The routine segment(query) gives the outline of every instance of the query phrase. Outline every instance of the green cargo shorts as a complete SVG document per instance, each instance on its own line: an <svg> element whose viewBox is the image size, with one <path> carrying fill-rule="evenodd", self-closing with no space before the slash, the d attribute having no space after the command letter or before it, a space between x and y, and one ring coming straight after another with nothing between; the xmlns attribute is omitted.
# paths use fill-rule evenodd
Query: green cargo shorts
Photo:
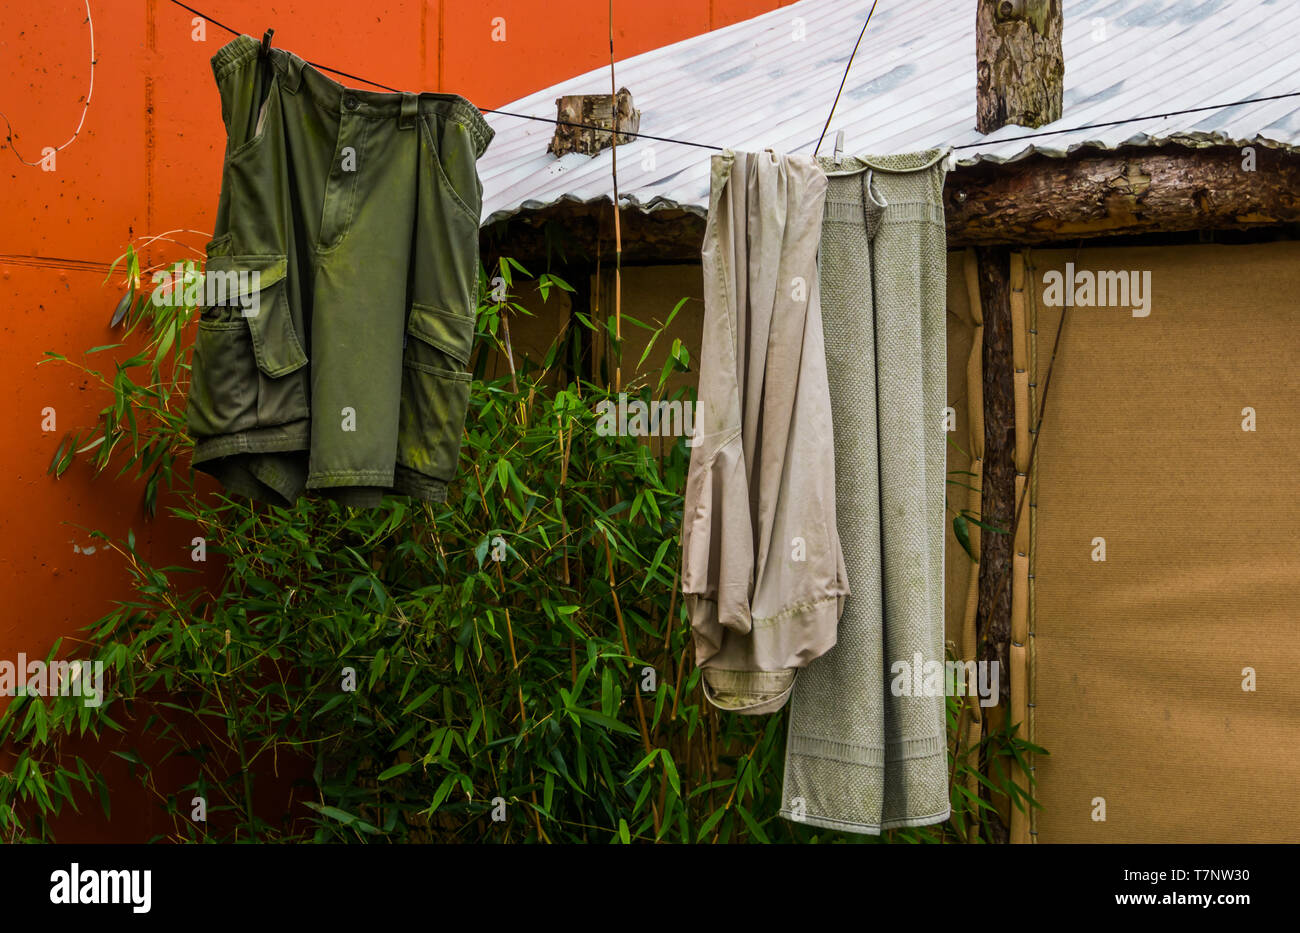
<svg viewBox="0 0 1300 933"><path fill-rule="evenodd" d="M352 505L374 505L386 491L441 502L456 468L468 401L468 364L477 305L481 187L475 164L494 134L473 104L454 94L371 93L345 88L291 53L276 48L262 59L258 40L240 35L211 59L228 135L221 192L205 273L204 295L193 358L187 418L196 467L218 478L228 491L286 506L307 488Z"/></svg>

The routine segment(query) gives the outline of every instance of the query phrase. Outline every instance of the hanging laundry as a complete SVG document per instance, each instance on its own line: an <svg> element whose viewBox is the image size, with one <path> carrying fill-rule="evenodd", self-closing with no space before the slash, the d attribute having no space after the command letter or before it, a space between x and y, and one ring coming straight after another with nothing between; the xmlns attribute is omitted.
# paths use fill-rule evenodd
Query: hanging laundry
<svg viewBox="0 0 1300 933"><path fill-rule="evenodd" d="M456 467L469 394L468 363L473 336L479 261L478 225L482 191L475 164L494 134L475 106L455 94L376 93L345 88L292 54L240 35L211 59L228 137L214 239L208 244L204 303L197 333L187 414L196 467L218 478L229 491L286 506L308 488L352 505L373 505L388 491L440 502Z"/></svg>
<svg viewBox="0 0 1300 933"><path fill-rule="evenodd" d="M942 198L946 151L933 150L909 155L818 160L829 176L820 246L822 316L835 442L836 515L852 593L840 620L837 646L799 673L791 703L781 815L835 830L876 834L883 829L939 823L949 816L945 696L916 690L925 664L944 661L944 498L946 475L945 438L941 424L946 395L946 237Z"/></svg>
<svg viewBox="0 0 1300 933"><path fill-rule="evenodd" d="M702 252L705 304L697 421L684 501L682 582L706 697L719 708L750 714L770 713L785 705L797 671L835 645L837 620L849 590L837 529L832 450L834 444L818 288L817 255L827 177L810 157L774 155L770 150L760 153L727 152L712 158L710 207Z"/></svg>

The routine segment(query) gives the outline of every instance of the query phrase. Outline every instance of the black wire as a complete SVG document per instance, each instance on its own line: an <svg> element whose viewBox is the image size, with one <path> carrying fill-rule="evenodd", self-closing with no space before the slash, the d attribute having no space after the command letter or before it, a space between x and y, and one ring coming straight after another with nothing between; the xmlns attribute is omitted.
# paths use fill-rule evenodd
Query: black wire
<svg viewBox="0 0 1300 933"><path fill-rule="evenodd" d="M205 20L237 36L242 34L240 32L218 21L205 13L199 11L177 0L170 0L170 2L187 10Z"/></svg>
<svg viewBox="0 0 1300 933"><path fill-rule="evenodd" d="M1097 123L1057 130L1052 130L1022 135L994 141L987 140L950 147L957 150L1024 140L1065 133L1200 112L1300 96L1298 91L1213 105ZM610 132L610 128L597 125L573 122L501 110L478 108L482 112L559 125ZM681 145L723 151L725 147L673 138L620 130L620 134ZM398 89L315 62L307 62L315 68L399 94ZM168 0L175 5L181 7L236 36L244 34L179 0ZM819 149L835 109L833 104L814 153ZM858 38L859 44L876 6L875 1ZM836 98L837 103L848 75L847 65ZM853 57L851 53L848 65L852 63ZM858 47L855 43L854 55Z"/></svg>
<svg viewBox="0 0 1300 933"><path fill-rule="evenodd" d="M829 126L843 89L854 57L873 14L878 0L873 0L872 6L861 30L848 61L834 100L813 154L815 159Z"/></svg>
<svg viewBox="0 0 1300 933"><path fill-rule="evenodd" d="M1280 94L1225 103L1184 109L1160 114L1153 114L1111 121L1101 122L1056 130L1052 130L1010 137L998 140L988 140L951 147L955 149L965 149L988 145L992 145L1090 129L1107 127L1154 119L1159 119L1211 110L1300 96L1300 92L1290 92Z"/></svg>
<svg viewBox="0 0 1300 933"><path fill-rule="evenodd" d="M490 113L566 126L609 131L609 127L560 120L493 109L478 108L481 113ZM724 147L619 129L619 135L631 136L724 152ZM319 63L308 61L314 68L393 92L401 94L400 90L366 78L336 69ZM185 4L179 0L169 0L174 4L187 10L236 36L242 33Z"/></svg>
<svg viewBox="0 0 1300 933"><path fill-rule="evenodd" d="M609 132L611 128L596 125L572 122L537 116L522 114L499 110L479 108L481 113L497 114L560 125L599 130ZM719 151L725 151L725 147L630 131L620 128L618 132L619 136L632 136L682 145Z"/></svg>
<svg viewBox="0 0 1300 933"><path fill-rule="evenodd" d="M354 80L363 82L388 91L396 93L404 93L399 89L395 88L355 75L322 65L318 63L308 61L307 64L311 65L319 70L330 72L334 74Z"/></svg>

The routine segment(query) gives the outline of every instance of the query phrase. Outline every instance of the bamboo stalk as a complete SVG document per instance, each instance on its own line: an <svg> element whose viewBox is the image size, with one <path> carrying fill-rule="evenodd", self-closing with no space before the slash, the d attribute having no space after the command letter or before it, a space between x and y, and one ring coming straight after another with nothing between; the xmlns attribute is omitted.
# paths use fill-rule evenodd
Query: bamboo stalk
<svg viewBox="0 0 1300 933"><path fill-rule="evenodd" d="M628 637L623 614L616 590L617 585L613 567L611 549L608 536L605 536L605 552L612 598L614 603L615 613L625 653L630 660L633 656ZM637 713L638 725L645 752L648 756L653 748L640 694L639 685L634 676L633 695L633 704ZM658 837L660 829L660 810L652 805L655 831ZM648 767L654 769L654 761Z"/></svg>
<svg viewBox="0 0 1300 933"><path fill-rule="evenodd" d="M520 728L521 732L526 728L527 720L526 709L522 693L522 687L518 677L518 661L511 619L508 606L502 604L505 617L508 643L512 662L512 669L516 678L516 686L520 712ZM481 472L476 462L474 466L475 477L480 493L481 501L485 502L486 498L484 489L481 479ZM501 569L500 562L494 561L503 599L505 595L504 577Z"/></svg>
<svg viewBox="0 0 1300 933"><path fill-rule="evenodd" d="M505 593L504 575L499 561L494 561L503 600L502 608L505 617L508 643L512 664L512 668L516 681L516 688L520 714L520 730L521 734L527 729L527 716L519 674L519 665L509 608L504 602ZM548 841L540 821L540 817L537 807L536 790L530 791L530 798L533 805L532 814L539 841ZM475 463L475 475L481 498L485 502L485 492L481 479L481 472ZM529 778L530 785L535 783L534 771L530 767Z"/></svg>
<svg viewBox="0 0 1300 933"><path fill-rule="evenodd" d="M616 579L613 567L611 549L607 535L604 540L609 579L617 623L620 632L625 654L630 660L633 656L626 629L624 618L616 588ZM633 692L645 753L649 754L652 749L643 709L642 708L638 689Z"/></svg>
<svg viewBox="0 0 1300 933"><path fill-rule="evenodd" d="M518 389L516 369L514 362L507 315L502 311L499 317L501 322L505 349L511 377L512 394L518 395Z"/></svg>
<svg viewBox="0 0 1300 933"><path fill-rule="evenodd" d="M767 725L763 725L759 735L754 744L737 765L731 790L723 809L728 811L734 802L742 771L746 764L752 762L753 756L765 737ZM711 842L716 844L721 833L721 819Z"/></svg>
<svg viewBox="0 0 1300 933"><path fill-rule="evenodd" d="M662 662L670 673L672 662L670 640L675 617L675 605L678 570L675 570L670 599L670 605L668 613L662 657ZM658 745L661 723L656 725L653 737L654 744ZM677 679L673 683L674 698L673 711L675 715L677 701ZM681 673L679 668L678 679L680 679Z"/></svg>
<svg viewBox="0 0 1300 933"><path fill-rule="evenodd" d="M562 457L561 469L556 498L556 503L562 525L563 539L567 542L569 530L562 494L567 478L572 445L572 426L567 433L560 422L558 429L559 441ZM567 543L565 543L561 552L562 564L562 581L566 587L571 586L571 577ZM571 684L577 684L576 639L571 633L569 639L569 648L571 672ZM569 439L566 445L566 433Z"/></svg>
<svg viewBox="0 0 1300 933"><path fill-rule="evenodd" d="M1052 374L1056 363L1066 318L1071 307L1067 301L1063 306L1043 383L1033 438L1029 453L1029 471L1033 470L1037 462L1037 451L1045 415ZM1024 506L1028 498L1027 484L1019 499L1015 512L1010 532L1014 537L1019 526ZM994 600L998 599L1011 578L1011 566L1008 562L1008 567L1001 576ZM981 651L988 637L989 620L987 618L984 630L978 640ZM1074 260L1076 264L1081 252L1082 240L1076 247Z"/></svg>
<svg viewBox="0 0 1300 933"><path fill-rule="evenodd" d="M666 620L663 650L667 660L671 650L671 637L675 624L675 606L680 569L680 564L675 567L670 599L670 604Z"/></svg>
<svg viewBox="0 0 1300 933"><path fill-rule="evenodd" d="M230 695L234 738L241 765L243 788L250 829L254 842L258 837L256 830L256 817L254 809L251 779L251 771L247 757L240 722L241 714L237 697L238 687L232 682ZM231 632L226 628L223 649L227 679L231 676L230 653Z"/></svg>
<svg viewBox="0 0 1300 933"><path fill-rule="evenodd" d="M676 676L674 682L674 694L673 705L670 716L670 721L675 721L677 717L677 712L680 693L680 685L683 679L686 656L690 646L689 639L680 653Z"/></svg>
<svg viewBox="0 0 1300 933"><path fill-rule="evenodd" d="M613 0L609 0L609 37L612 123L611 140L611 162L613 185L613 193L615 245L615 339L617 343L615 365L615 391L621 391L621 231L617 169L617 139L619 128L618 100L615 84L614 59Z"/></svg>

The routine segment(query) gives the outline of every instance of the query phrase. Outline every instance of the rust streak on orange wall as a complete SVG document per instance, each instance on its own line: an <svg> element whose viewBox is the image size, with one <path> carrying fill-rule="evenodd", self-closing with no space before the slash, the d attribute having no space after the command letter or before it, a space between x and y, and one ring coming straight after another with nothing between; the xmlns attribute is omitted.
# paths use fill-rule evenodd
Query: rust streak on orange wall
<svg viewBox="0 0 1300 933"><path fill-rule="evenodd" d="M428 0L420 0L420 36L419 40L420 56L420 72L422 79L427 79L429 73L428 62L428 44L427 40L428 20Z"/></svg>
<svg viewBox="0 0 1300 933"><path fill-rule="evenodd" d="M157 150L153 67L157 61L157 0L148 0L145 8L146 26L146 69L144 80L145 178L145 217L144 230L155 231L155 189ZM152 257L156 252L151 246L146 251L144 264L152 264Z"/></svg>

